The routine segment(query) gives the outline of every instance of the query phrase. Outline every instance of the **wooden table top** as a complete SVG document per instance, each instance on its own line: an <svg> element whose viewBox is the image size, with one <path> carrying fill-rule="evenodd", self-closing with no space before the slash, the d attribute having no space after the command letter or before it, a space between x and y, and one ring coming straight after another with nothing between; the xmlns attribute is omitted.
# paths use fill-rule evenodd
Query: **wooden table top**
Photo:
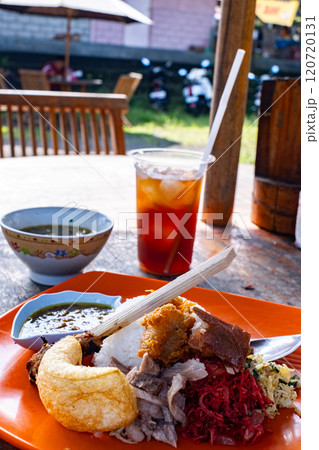
<svg viewBox="0 0 319 450"><path fill-rule="evenodd" d="M114 224L114 229L107 243L99 255L86 267L84 271L100 270L152 277L139 268L137 258L136 235L131 231L125 232L125 225L127 218L133 226L135 214L135 171L132 159L126 156L84 155L82 156L52 156L17 158L8 158L0 160L0 216L17 209L39 206L76 206L97 210L112 217ZM193 265L198 264L228 245L233 245L238 256L227 270L202 283L201 287L243 295L300 307L300 251L294 247L292 238L275 235L259 229L250 222L247 216L247 178L244 173L239 173L235 206L239 214L242 206L242 217L252 238L244 240L242 229L234 227L228 239L222 239L223 230L209 227L202 222L198 222L193 260ZM2 233L0 233L0 315L46 288L32 282L29 278L27 268L16 256L9 246ZM0 440L0 450L15 448Z"/></svg>
<svg viewBox="0 0 319 450"><path fill-rule="evenodd" d="M100 85L104 82L103 81L102 79L83 79L69 80L61 79L53 80L55 79L50 79L49 83L56 84L76 85L82 86L80 85Z"/></svg>
<svg viewBox="0 0 319 450"><path fill-rule="evenodd" d="M52 87L58 86L63 89L67 90L71 90L72 87L80 87L82 91L84 91L85 93L86 87L94 86L98 86L102 85L103 81L102 79L78 79L76 80L55 80L57 81L51 80L49 82Z"/></svg>

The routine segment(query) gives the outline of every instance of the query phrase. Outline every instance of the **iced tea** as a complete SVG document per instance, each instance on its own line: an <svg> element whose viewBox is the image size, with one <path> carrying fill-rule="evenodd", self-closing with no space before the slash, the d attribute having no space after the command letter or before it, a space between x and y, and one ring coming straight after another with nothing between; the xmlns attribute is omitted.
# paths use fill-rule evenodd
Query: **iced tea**
<svg viewBox="0 0 319 450"><path fill-rule="evenodd" d="M138 258L142 269L153 274L168 275L174 275L186 272L189 268L192 256L198 209L200 198L202 178L199 174L197 157L197 168L193 169L194 163L192 159L185 166L185 160L169 159L170 165L164 166L160 160L159 164L136 161L137 200L138 224ZM172 152L166 151L168 158ZM187 157L188 153L194 154L195 152L185 152Z"/></svg>

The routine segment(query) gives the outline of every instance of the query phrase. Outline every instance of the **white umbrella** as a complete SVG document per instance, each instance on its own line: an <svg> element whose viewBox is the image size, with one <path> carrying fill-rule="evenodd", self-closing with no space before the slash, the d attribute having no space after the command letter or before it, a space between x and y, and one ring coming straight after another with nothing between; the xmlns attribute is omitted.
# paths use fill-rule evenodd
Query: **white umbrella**
<svg viewBox="0 0 319 450"><path fill-rule="evenodd" d="M138 22L150 25L152 22L149 18L121 0L31 0L0 0L0 8L15 11L22 13L48 15L59 17L67 17L66 45L65 46L65 75L68 71L70 57L71 29L71 18L78 18L100 19L124 22L125 23Z"/></svg>

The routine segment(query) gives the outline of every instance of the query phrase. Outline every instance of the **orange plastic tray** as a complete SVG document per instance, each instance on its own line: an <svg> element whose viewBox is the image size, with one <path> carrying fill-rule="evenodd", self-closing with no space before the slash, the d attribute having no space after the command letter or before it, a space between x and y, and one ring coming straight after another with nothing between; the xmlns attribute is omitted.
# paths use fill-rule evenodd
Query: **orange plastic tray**
<svg viewBox="0 0 319 450"><path fill-rule="evenodd" d="M11 326L14 317L21 305L19 305L0 318L0 437L21 449L62 450L87 450L91 449L100 450L110 447L114 450L128 449L129 445L109 436L105 433L101 439L87 433L74 432L64 428L47 413L39 398L36 387L29 383L25 365L33 353L13 343L10 337ZM259 333L268 337L283 334L293 334L300 333L300 309L246 297L199 288L193 288L183 295L188 298L196 301L209 311L222 319L241 326L251 333L253 337L259 337ZM88 272L47 290L46 292L56 292L67 290L98 292L113 295L121 295L123 299L143 294L146 289L156 289L166 283L158 280L112 273ZM281 450L285 449L294 450L300 449L300 420L297 415L286 409L266 426L271 431L265 434L260 442L251 447L257 450L264 449ZM178 447L187 450L205 449L212 448L209 444L194 445L191 441L179 438ZM165 444L152 441L139 443L139 448L157 450L170 448ZM300 349L290 356L289 360L295 367L300 368ZM226 449L222 446L213 446L217 449ZM243 448L240 445L233 448ZM297 402L300 406L300 397Z"/></svg>

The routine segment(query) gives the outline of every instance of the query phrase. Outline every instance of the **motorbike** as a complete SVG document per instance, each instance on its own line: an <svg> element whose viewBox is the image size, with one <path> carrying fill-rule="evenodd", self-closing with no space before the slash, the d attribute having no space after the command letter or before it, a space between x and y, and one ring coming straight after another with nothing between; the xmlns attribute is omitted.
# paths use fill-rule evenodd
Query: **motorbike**
<svg viewBox="0 0 319 450"><path fill-rule="evenodd" d="M183 89L183 94L187 109L187 111L195 116L208 112L210 109L213 91L212 89L212 85L208 77L208 73L206 68L192 68L189 72L185 71L179 71L179 74L185 73L185 87Z"/></svg>
<svg viewBox="0 0 319 450"><path fill-rule="evenodd" d="M147 58L142 58L142 64L149 67L149 101L151 105L154 109L166 109L169 103L169 97L167 87L167 79L170 74L167 67L157 66L151 67L151 61Z"/></svg>

